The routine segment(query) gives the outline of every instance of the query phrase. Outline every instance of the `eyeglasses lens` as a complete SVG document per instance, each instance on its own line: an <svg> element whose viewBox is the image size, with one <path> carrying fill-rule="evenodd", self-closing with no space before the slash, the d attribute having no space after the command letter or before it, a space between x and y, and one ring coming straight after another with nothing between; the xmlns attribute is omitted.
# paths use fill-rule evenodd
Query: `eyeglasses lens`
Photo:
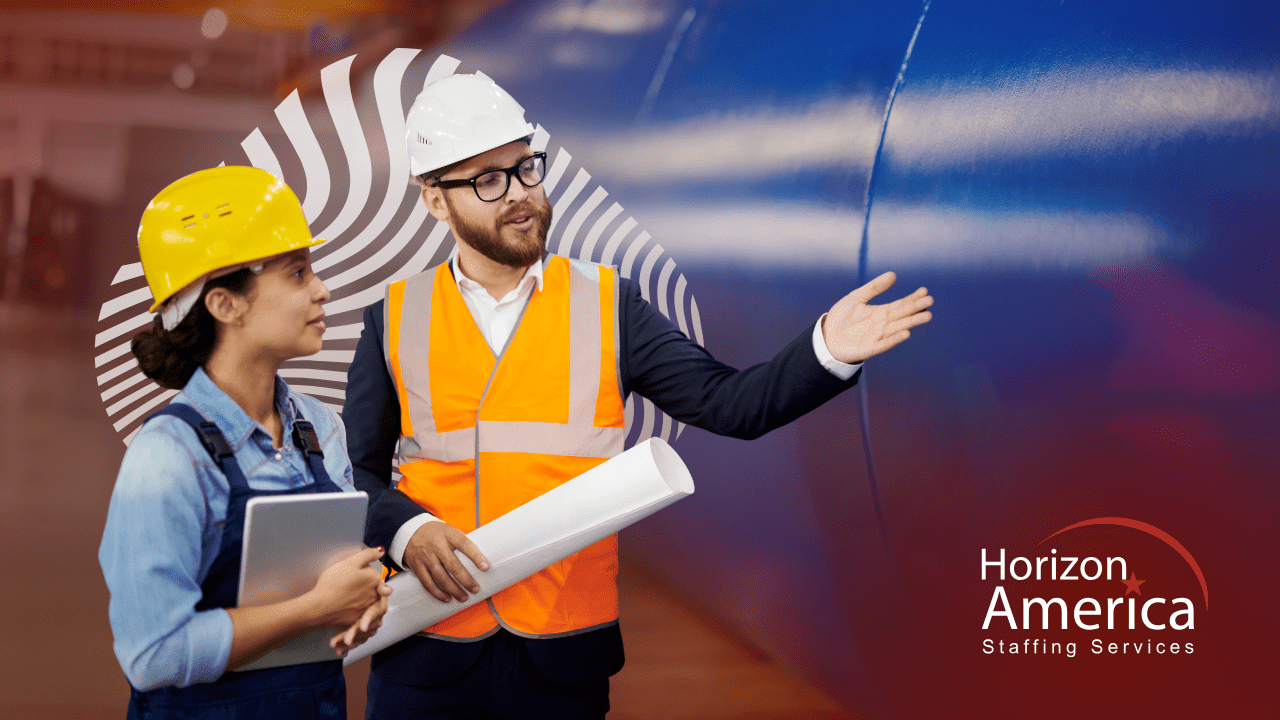
<svg viewBox="0 0 1280 720"><path fill-rule="evenodd" d="M529 187L533 187L542 182L545 169L545 156L541 155L535 155L527 159L519 165L518 170L520 179L523 184Z"/></svg>
<svg viewBox="0 0 1280 720"><path fill-rule="evenodd" d="M507 189L508 176L505 171L499 170L483 174L475 179L475 189L481 200L488 201L495 200L503 196Z"/></svg>
<svg viewBox="0 0 1280 720"><path fill-rule="evenodd" d="M505 195L508 189L510 176L513 170L523 185L527 187L534 187L542 182L545 169L545 158L541 155L536 155L528 158L514 168L503 170L497 170L486 173L476 178L474 183L477 194L481 200L488 202L496 201Z"/></svg>

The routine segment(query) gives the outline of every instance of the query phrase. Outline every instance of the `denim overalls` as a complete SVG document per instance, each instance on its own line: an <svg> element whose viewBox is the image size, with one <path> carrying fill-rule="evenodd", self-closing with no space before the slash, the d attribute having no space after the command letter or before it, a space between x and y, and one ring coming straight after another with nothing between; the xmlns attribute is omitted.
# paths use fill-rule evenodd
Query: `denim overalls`
<svg viewBox="0 0 1280 720"><path fill-rule="evenodd" d="M132 689L128 720L160 720L268 718L316 718L340 720L346 718L346 695L341 660L239 672L227 672L215 681L183 687L164 687L145 692ZM202 596L196 610L236 606L246 505L251 497L342 491L329 478L314 428L299 415L294 423L294 445L304 451L315 482L282 491L252 490L221 431L188 405L174 403L151 416L172 415L191 425L212 457L221 467L231 487L219 553L201 586Z"/></svg>

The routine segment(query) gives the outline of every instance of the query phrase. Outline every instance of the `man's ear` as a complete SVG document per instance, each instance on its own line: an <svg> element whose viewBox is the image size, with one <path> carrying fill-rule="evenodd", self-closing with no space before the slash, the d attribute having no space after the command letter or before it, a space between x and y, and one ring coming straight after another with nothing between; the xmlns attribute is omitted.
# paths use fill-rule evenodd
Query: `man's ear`
<svg viewBox="0 0 1280 720"><path fill-rule="evenodd" d="M244 298L231 292L225 288L218 287L211 289L205 294L204 303L206 308L217 322L230 325L238 324L247 306Z"/></svg>
<svg viewBox="0 0 1280 720"><path fill-rule="evenodd" d="M447 204L445 203L442 189L434 186L424 186L421 190L421 198L431 215L441 222L449 223L449 213Z"/></svg>

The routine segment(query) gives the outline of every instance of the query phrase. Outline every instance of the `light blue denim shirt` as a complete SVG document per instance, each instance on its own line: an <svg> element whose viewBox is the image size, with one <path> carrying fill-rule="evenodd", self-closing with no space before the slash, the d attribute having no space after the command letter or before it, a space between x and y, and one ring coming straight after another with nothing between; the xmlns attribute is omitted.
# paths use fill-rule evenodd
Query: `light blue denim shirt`
<svg viewBox="0 0 1280 720"><path fill-rule="evenodd" d="M143 691L171 685L183 686L216 680L226 669L233 635L230 617L223 608L196 612L203 583L219 549L228 506L229 483L190 427L175 417L165 416L146 423L133 439L123 459L112 496L99 558L110 593L109 615L117 658L132 686ZM282 449L276 451L269 434L199 369L172 402L189 404L218 426L233 449L237 461L253 490L285 490L314 482L302 451L291 446L294 420L299 413L313 424L321 445L329 478L346 492L354 489L343 424L332 410L314 398L294 392L277 375L274 399L284 426Z"/></svg>

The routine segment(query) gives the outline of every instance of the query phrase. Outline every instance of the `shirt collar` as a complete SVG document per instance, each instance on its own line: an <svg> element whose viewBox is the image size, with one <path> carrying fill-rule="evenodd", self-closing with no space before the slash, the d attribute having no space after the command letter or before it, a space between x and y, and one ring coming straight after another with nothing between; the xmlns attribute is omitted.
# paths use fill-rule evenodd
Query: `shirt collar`
<svg viewBox="0 0 1280 720"><path fill-rule="evenodd" d="M536 285L536 289L541 291L543 287L543 273L545 257L530 265L516 287L518 288L524 283L526 278L533 277ZM458 266L456 249L450 259L451 270L460 285L467 283L471 289L484 289L479 284L465 275Z"/></svg>
<svg viewBox="0 0 1280 720"><path fill-rule="evenodd" d="M201 366L195 372L182 391L189 403L216 424L233 449L238 450L257 428L268 434L266 428L249 417L243 409L209 378ZM291 435L296 414L287 384L277 375L275 379L274 402L280 413L286 444Z"/></svg>

